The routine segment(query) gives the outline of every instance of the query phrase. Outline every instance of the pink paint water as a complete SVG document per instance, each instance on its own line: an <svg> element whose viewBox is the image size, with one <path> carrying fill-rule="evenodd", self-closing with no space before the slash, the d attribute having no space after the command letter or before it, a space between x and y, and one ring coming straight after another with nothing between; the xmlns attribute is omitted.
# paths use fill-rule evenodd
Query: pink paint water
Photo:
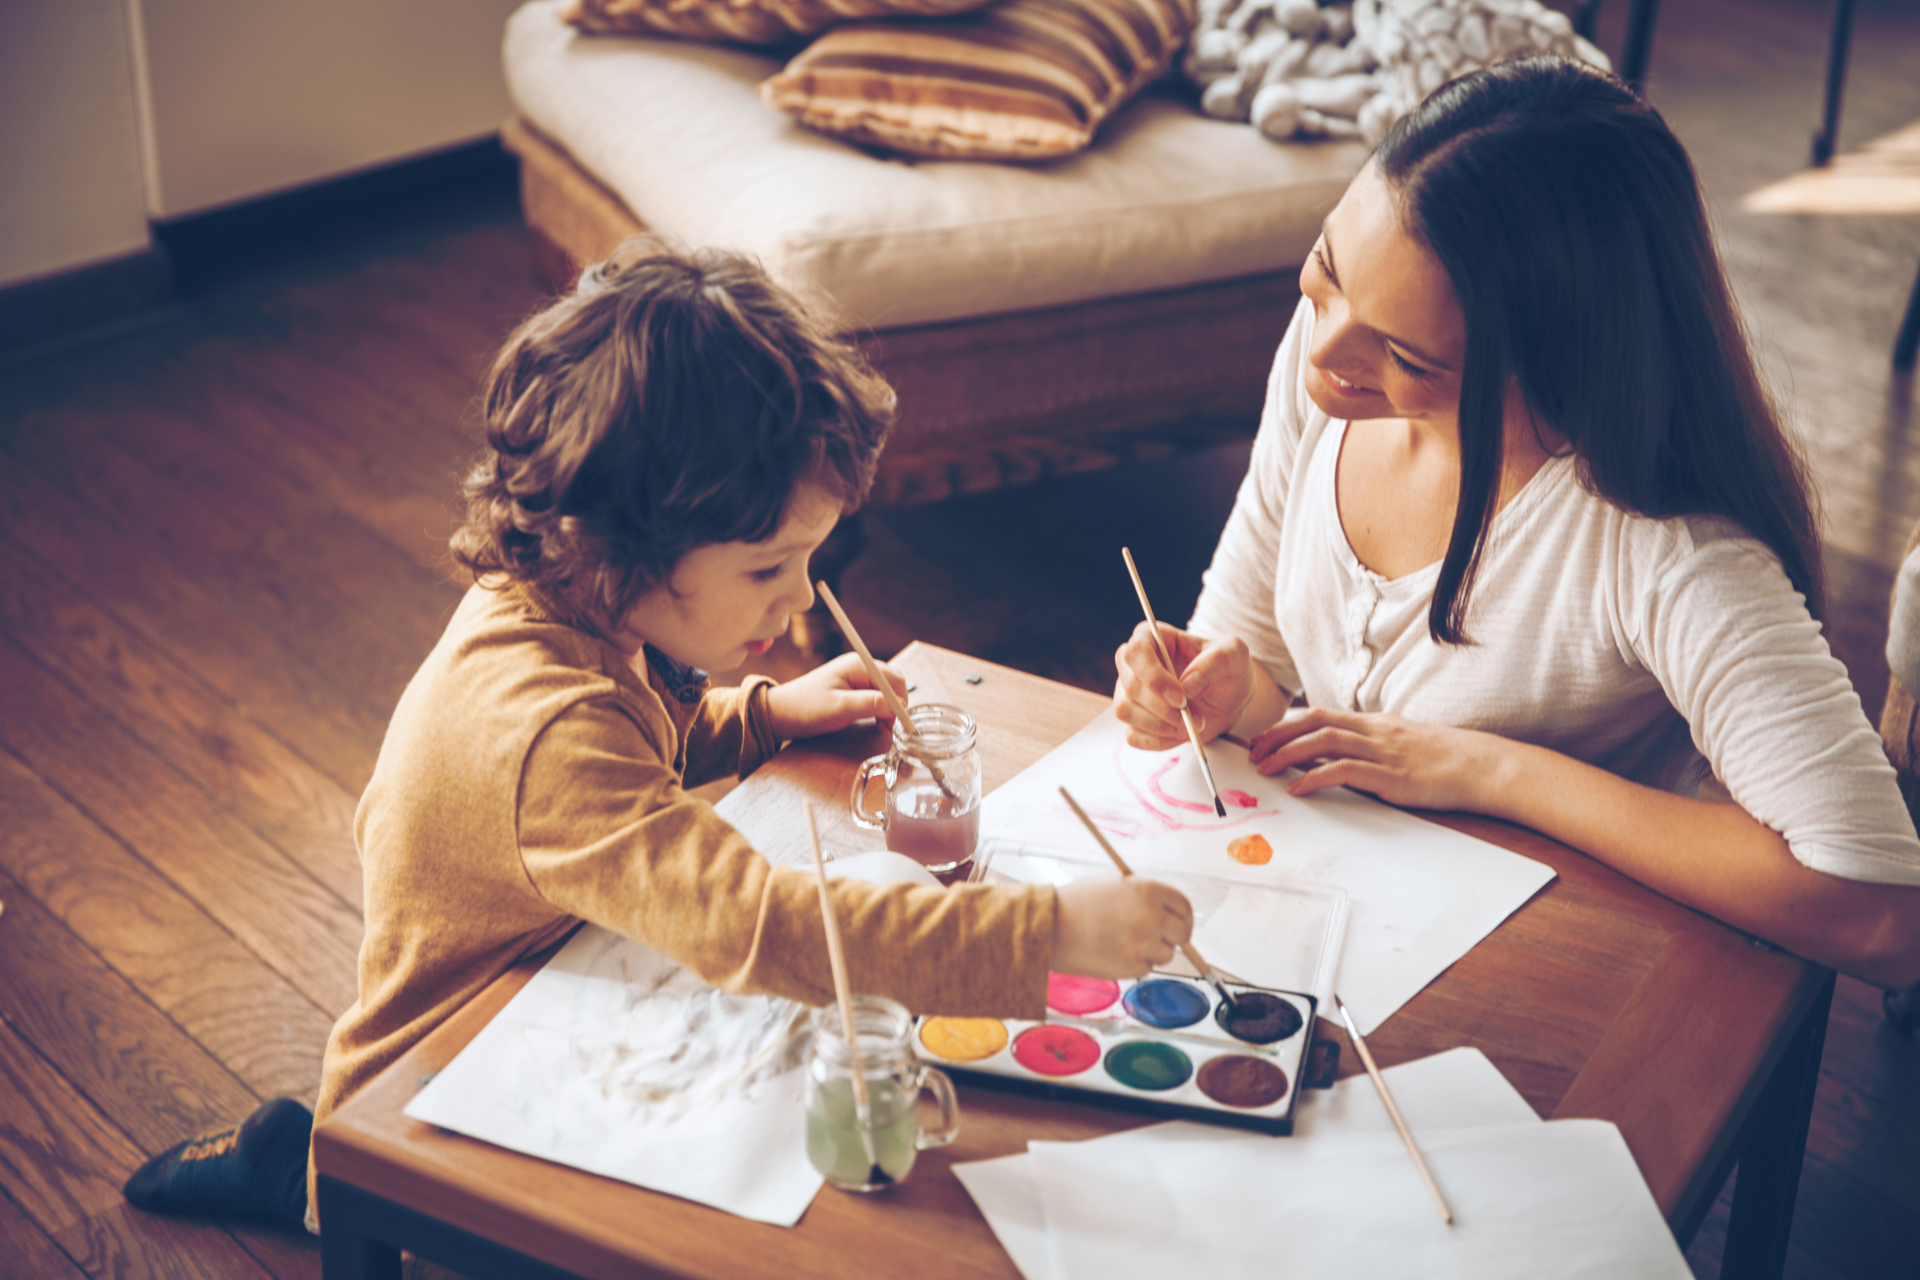
<svg viewBox="0 0 1920 1280"><path fill-rule="evenodd" d="M923 783L905 783L893 792L890 801L892 810L886 834L886 848L906 855L936 872L951 870L969 861L978 843L979 807L977 803L960 812L954 812L954 802L929 779Z"/></svg>
<svg viewBox="0 0 1920 1280"><path fill-rule="evenodd" d="M1230 805L1245 809L1257 808L1258 802L1257 798L1243 791L1230 789L1220 793L1223 801Z"/></svg>

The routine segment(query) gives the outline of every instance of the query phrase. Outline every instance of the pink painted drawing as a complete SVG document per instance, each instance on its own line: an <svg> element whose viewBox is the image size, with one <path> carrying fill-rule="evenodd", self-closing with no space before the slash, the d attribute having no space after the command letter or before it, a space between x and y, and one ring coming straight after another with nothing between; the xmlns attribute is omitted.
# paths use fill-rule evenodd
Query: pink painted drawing
<svg viewBox="0 0 1920 1280"><path fill-rule="evenodd" d="M1280 811L1277 804L1265 804L1244 790L1222 790L1221 797L1231 810L1225 820L1217 817L1210 803L1174 796L1167 791L1163 781L1183 761L1184 751L1170 752L1147 776L1143 787L1128 771L1125 743L1116 742L1112 758L1115 774L1137 803L1137 808L1090 807L1090 814L1103 829L1127 839L1144 839L1190 830L1222 831L1234 829L1255 818L1272 816ZM1060 814L1072 816L1062 804Z"/></svg>

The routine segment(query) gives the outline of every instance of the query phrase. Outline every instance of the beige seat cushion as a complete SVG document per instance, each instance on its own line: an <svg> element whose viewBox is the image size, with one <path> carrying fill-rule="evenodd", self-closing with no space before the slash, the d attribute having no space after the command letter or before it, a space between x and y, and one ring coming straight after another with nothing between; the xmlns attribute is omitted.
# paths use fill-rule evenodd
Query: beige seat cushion
<svg viewBox="0 0 1920 1280"><path fill-rule="evenodd" d="M1109 121L1094 148L1063 161L1026 165L879 158L806 130L759 99L756 86L782 64L738 49L676 41L584 35L560 21L561 0L533 0L510 19L503 48L509 92L519 112L622 198L647 227L689 245L720 245L754 254L791 287L824 294L858 325L900 327L1144 293L1280 270L1302 262L1324 217L1366 156L1358 143L1274 145L1242 125L1207 120L1181 101L1152 89Z"/></svg>

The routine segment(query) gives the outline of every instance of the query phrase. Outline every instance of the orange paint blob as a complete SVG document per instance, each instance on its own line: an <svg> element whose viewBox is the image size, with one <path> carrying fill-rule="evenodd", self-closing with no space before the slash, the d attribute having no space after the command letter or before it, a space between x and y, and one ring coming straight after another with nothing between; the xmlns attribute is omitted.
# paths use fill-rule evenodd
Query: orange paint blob
<svg viewBox="0 0 1920 1280"><path fill-rule="evenodd" d="M1273 849L1265 837L1257 833L1228 842L1227 851L1238 862L1248 865L1264 865L1273 858Z"/></svg>

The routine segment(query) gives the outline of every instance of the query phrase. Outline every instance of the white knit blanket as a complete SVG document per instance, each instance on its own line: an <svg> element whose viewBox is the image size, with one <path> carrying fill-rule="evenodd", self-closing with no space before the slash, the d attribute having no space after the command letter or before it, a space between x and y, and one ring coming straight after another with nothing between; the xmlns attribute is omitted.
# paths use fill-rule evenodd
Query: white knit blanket
<svg viewBox="0 0 1920 1280"><path fill-rule="evenodd" d="M1604 54L1573 31L1568 18L1534 0L1364 0L1322 7L1313 0L1200 0L1199 23L1183 64L1186 75L1202 89L1202 109L1218 118L1249 121L1269 138L1361 138L1376 144L1390 126L1437 87L1466 72L1517 56L1543 52L1579 58L1604 68L1610 66Z"/></svg>

